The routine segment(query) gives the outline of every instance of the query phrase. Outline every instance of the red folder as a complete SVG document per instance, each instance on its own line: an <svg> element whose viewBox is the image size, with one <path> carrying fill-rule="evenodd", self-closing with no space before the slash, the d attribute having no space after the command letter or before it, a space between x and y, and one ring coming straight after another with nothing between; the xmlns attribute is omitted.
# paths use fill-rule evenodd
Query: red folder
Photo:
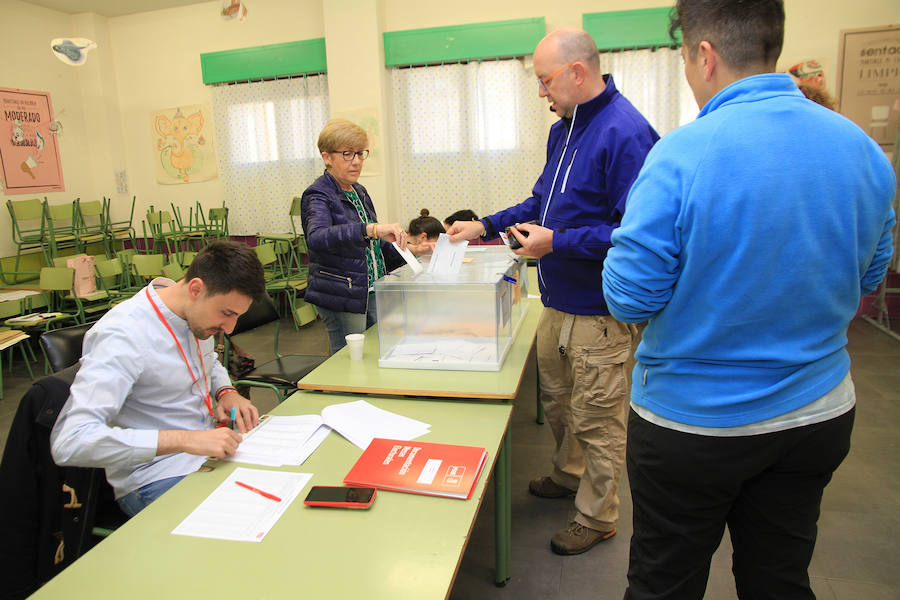
<svg viewBox="0 0 900 600"><path fill-rule="evenodd" d="M462 499L470 499L487 458L487 450L479 447L374 438L344 479L344 484L373 487L389 490Z"/></svg>

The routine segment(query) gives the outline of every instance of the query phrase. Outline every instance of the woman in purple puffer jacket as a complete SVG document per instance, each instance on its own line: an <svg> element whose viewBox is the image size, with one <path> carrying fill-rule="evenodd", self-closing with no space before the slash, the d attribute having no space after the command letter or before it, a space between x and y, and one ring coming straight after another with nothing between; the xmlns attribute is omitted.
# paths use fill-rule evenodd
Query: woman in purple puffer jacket
<svg viewBox="0 0 900 600"><path fill-rule="evenodd" d="M318 146L325 165L325 173L303 192L301 207L301 218L309 253L309 276L305 299L316 307L328 330L331 354L344 347L346 334L363 332L376 321L374 282L405 262L390 242L396 242L404 248L407 237L400 224L378 224L373 204L365 188L357 182L365 159L369 156L367 133L360 126L343 119L332 119L324 127L318 139Z"/></svg>

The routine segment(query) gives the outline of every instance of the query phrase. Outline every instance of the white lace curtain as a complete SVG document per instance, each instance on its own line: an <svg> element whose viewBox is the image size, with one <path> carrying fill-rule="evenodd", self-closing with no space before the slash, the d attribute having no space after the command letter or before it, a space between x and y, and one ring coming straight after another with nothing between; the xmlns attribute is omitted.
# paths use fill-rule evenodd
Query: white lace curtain
<svg viewBox="0 0 900 600"><path fill-rule="evenodd" d="M684 77L682 58L679 49L661 48L655 50L637 50L617 52L605 52L600 54L601 72L612 73L617 87L645 117L661 136L678 127L695 119L699 111L696 102Z"/></svg>
<svg viewBox="0 0 900 600"><path fill-rule="evenodd" d="M399 162L401 223L406 223L424 208L440 220L460 209L473 209L481 217L526 199L545 161L547 128L544 113L548 108L537 97L537 86L533 73L525 68L522 60L508 59L392 70L392 77L398 158Z"/></svg>
<svg viewBox="0 0 900 600"><path fill-rule="evenodd" d="M224 201L229 210L229 231L235 235L250 235L291 231L289 212L292 198L300 195L322 171L322 162L316 146L317 136L329 117L328 81L324 74L213 87L211 93L218 148L218 165L224 189Z"/></svg>

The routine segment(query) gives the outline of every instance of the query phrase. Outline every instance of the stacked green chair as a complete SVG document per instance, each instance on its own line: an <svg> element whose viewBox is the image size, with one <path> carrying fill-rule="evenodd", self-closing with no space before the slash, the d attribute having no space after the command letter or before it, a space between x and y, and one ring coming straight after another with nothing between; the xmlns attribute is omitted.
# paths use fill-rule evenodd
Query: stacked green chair
<svg viewBox="0 0 900 600"><path fill-rule="evenodd" d="M289 212L289 217L291 228L291 232L261 234L257 236L259 244L271 243L275 244L284 243L289 247L290 253L288 257L290 260L291 268L296 269L300 268L300 259L296 250L297 240L302 237L298 232L296 222L301 216L301 197L294 197Z"/></svg>
<svg viewBox="0 0 900 600"><path fill-rule="evenodd" d="M135 287L137 284L133 277L133 270L132 265L133 257L137 254L137 250L133 247L129 248L123 249L116 253L116 257L119 261L121 265L124 278L125 288L140 289Z"/></svg>
<svg viewBox="0 0 900 600"><path fill-rule="evenodd" d="M165 256L161 254L134 254L131 260L132 273L134 277L132 281L143 287L153 279L164 275Z"/></svg>
<svg viewBox="0 0 900 600"><path fill-rule="evenodd" d="M149 228L149 237L152 241L153 253L159 254L163 249L168 256L176 256L181 252L183 239L181 234L171 216L170 211L155 211L152 206L146 216L144 235L145 239L148 239L147 233Z"/></svg>
<svg viewBox="0 0 900 600"><path fill-rule="evenodd" d="M314 308L299 297L300 293L306 288L307 283L306 276L285 269L283 264L279 261L275 243L262 243L255 247L257 255L263 265L266 279L266 290L271 294L281 294L288 306L296 328L315 320L317 314Z"/></svg>
<svg viewBox="0 0 900 600"><path fill-rule="evenodd" d="M171 261L171 262L163 266L163 275L168 278L177 282L183 277L185 270L178 261Z"/></svg>
<svg viewBox="0 0 900 600"><path fill-rule="evenodd" d="M210 208L208 215L208 220L205 224L207 228L207 237L211 240L219 240L221 239L228 240L230 236L228 226L228 208L224 207ZM202 215L201 209L198 202L198 214Z"/></svg>
<svg viewBox="0 0 900 600"><path fill-rule="evenodd" d="M193 208L189 209L189 217L187 223L182 219L181 210L172 203L171 207L174 218L174 228L178 231L182 246L182 251L188 248L198 252L207 244L207 231L206 227L201 225L200 220L200 215L197 215L196 222L193 212Z"/></svg>
<svg viewBox="0 0 900 600"><path fill-rule="evenodd" d="M32 250L39 250L44 254L45 264L50 262L49 239L46 229L43 202L38 198L22 200L7 200L6 204L10 214L13 241L17 247L17 252L14 266L11 272L0 271L0 277L4 284L10 285L37 278L39 271L27 271L21 270L22 256Z"/></svg>
<svg viewBox="0 0 900 600"><path fill-rule="evenodd" d="M45 226L49 239L49 254L50 258L59 256L61 250L73 248L77 251L82 251L76 233L76 219L74 209L74 202L61 204L51 204L44 199Z"/></svg>
<svg viewBox="0 0 900 600"><path fill-rule="evenodd" d="M272 298L267 297L260 301L253 302L247 312L238 318L231 336L225 336L226 344L224 355L224 362L227 366L231 347L231 337L274 322L275 326L273 341L274 360L257 366L249 373L234 381L234 385L267 388L275 393L279 402L283 402L285 398L296 390L299 381L328 358L327 356L309 355L282 355L279 351L280 316Z"/></svg>
<svg viewBox="0 0 900 600"><path fill-rule="evenodd" d="M116 250L116 243L118 242L120 246L124 246L124 241L129 240L132 248L135 248L135 231L132 224L136 197L132 196L131 209L128 220L113 221L110 214L111 199L104 197L102 210L103 216L103 222L106 235L110 242L112 250Z"/></svg>
<svg viewBox="0 0 900 600"><path fill-rule="evenodd" d="M0 399L3 399L3 358L4 350L6 351L8 367L11 372L12 364L12 352L14 347L18 347L31 379L34 379L27 352L31 350L28 344L29 337L27 333L7 326L0 326ZM0 322L23 313L23 302L19 300L11 300L7 301L0 301ZM32 352L31 360L35 360Z"/></svg>
<svg viewBox="0 0 900 600"><path fill-rule="evenodd" d="M77 197L74 203L75 231L79 247L83 250L92 244L103 243L104 257L108 258L112 256L112 245L104 221L102 202L98 200L83 202Z"/></svg>
<svg viewBox="0 0 900 600"><path fill-rule="evenodd" d="M110 307L133 296L136 290L131 288L130 284L130 280L119 258L113 258L96 260L94 265L97 277L98 284L98 288L106 292L110 301Z"/></svg>

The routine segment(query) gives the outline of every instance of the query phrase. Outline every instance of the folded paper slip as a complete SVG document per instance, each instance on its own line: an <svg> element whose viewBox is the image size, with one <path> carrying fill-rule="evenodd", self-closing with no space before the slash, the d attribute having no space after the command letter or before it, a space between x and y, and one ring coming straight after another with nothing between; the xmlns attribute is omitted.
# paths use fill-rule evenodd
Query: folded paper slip
<svg viewBox="0 0 900 600"><path fill-rule="evenodd" d="M487 450L479 447L374 438L344 479L344 484L376 487L381 489L461 499L467 499L471 497L487 458Z"/></svg>

